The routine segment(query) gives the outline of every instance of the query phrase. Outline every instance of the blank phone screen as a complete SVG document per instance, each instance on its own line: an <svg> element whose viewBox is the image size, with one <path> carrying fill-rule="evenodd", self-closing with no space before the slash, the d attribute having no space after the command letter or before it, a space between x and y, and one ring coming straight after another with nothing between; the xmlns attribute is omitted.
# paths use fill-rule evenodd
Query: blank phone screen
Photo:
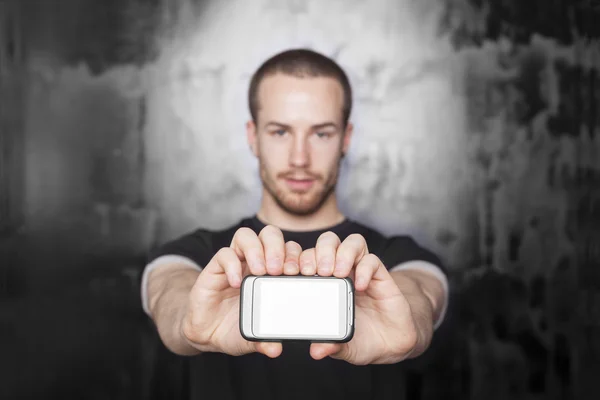
<svg viewBox="0 0 600 400"><path fill-rule="evenodd" d="M261 337L313 337L334 338L344 334L343 330L346 326L346 309L347 287L345 281L334 279L301 279L287 278L277 279L269 278L265 279L257 278L254 284L253 305L253 318L252 327L254 335Z"/></svg>

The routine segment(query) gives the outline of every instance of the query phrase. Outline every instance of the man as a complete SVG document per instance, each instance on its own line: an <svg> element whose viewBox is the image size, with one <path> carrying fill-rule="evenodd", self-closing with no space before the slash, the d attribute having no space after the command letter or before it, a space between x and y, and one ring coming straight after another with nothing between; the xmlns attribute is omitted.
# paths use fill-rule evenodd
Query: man
<svg viewBox="0 0 600 400"><path fill-rule="evenodd" d="M344 216L338 208L335 191L340 161L348 150L353 129L349 119L352 103L351 87L344 72L333 60L311 50L295 49L273 56L258 69L250 82L249 103L252 119L246 126L249 145L259 162L263 191L261 206L257 214L221 231L197 230L164 245L152 252L142 280L142 297L145 310L155 323L161 340L173 353L191 357L191 396L195 399L295 399L400 398L402 389L396 367L401 360L417 357L427 349L435 329L443 319L448 300L447 280L439 259L407 236L387 237ZM241 280L247 275L310 275L352 277L356 289L355 336L346 344L304 343L257 343L244 340L239 331L239 291Z"/></svg>

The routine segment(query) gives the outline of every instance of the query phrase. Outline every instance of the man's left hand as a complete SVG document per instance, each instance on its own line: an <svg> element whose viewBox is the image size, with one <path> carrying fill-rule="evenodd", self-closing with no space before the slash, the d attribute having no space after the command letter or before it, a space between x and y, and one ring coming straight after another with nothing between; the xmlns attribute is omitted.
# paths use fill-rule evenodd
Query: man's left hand
<svg viewBox="0 0 600 400"><path fill-rule="evenodd" d="M301 275L335 276L341 278L349 277L353 280L355 288L355 329L354 336L348 343L313 343L310 350L311 356L315 359L321 359L328 356L357 365L396 363L407 358L418 345L420 337L417 324L413 316L408 300L382 262L376 255L369 253L364 237L358 234L351 234L342 243L337 235L332 232L326 232L319 237L315 248L304 250L299 258Z"/></svg>

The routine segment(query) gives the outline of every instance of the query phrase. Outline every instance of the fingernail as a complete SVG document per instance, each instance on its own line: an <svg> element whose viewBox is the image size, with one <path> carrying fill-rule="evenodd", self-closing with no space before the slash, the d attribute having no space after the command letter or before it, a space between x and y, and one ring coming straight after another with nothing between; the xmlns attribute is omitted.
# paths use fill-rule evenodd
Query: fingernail
<svg viewBox="0 0 600 400"><path fill-rule="evenodd" d="M267 269L270 271L277 269L280 264L280 261L277 259L272 258L267 261Z"/></svg>
<svg viewBox="0 0 600 400"><path fill-rule="evenodd" d="M230 280L231 285L236 286L237 286L240 284L241 278L236 274L231 274L230 276L229 274Z"/></svg>
<svg viewBox="0 0 600 400"><path fill-rule="evenodd" d="M331 259L328 258L319 260L319 268L317 269L323 273L327 274L331 272L333 268L333 262Z"/></svg>
<svg viewBox="0 0 600 400"><path fill-rule="evenodd" d="M336 267L335 265L336 270L346 270L347 268L348 262L344 260L336 260Z"/></svg>
<svg viewBox="0 0 600 400"><path fill-rule="evenodd" d="M261 271L265 271L266 268L265 265L264 261L260 259L256 259L254 262L256 269L260 270Z"/></svg>
<svg viewBox="0 0 600 400"><path fill-rule="evenodd" d="M310 266L306 265L304 266L303 266L301 270L302 272L302 274L307 275L311 273L311 269Z"/></svg>
<svg viewBox="0 0 600 400"><path fill-rule="evenodd" d="M288 272L293 271L298 269L298 265L296 263L292 262L288 262L284 264L284 270Z"/></svg>

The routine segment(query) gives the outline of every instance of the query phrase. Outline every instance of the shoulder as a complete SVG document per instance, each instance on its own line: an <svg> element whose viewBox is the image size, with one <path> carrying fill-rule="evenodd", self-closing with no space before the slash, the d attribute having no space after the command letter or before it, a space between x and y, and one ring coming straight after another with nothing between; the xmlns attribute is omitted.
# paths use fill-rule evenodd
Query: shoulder
<svg viewBox="0 0 600 400"><path fill-rule="evenodd" d="M201 265L206 264L220 248L228 246L236 231L243 226L247 226L247 220L243 219L240 221L221 229L213 229L200 227L169 240L157 246L150 251L148 255L148 262L162 256L171 255L186 257Z"/></svg>
<svg viewBox="0 0 600 400"><path fill-rule="evenodd" d="M236 232L238 230L243 227L251 227L250 219L244 218L234 224L232 224L220 229L213 229L200 227L177 238L173 241L193 241L197 244L202 244L208 247L214 247L216 243L220 249L220 242L223 241L231 240Z"/></svg>
<svg viewBox="0 0 600 400"><path fill-rule="evenodd" d="M379 255L385 252L390 247L400 242L404 241L404 238L409 239L411 238L407 236L388 236L371 226L356 221L352 221L347 233L342 239L351 234L359 234L364 237L370 252Z"/></svg>
<svg viewBox="0 0 600 400"><path fill-rule="evenodd" d="M382 245L386 238L382 233L365 224L352 220L350 220L347 226L344 227L344 231L342 235L340 235L340 239L343 240L347 237L353 234L358 234L364 237L371 252L375 252L377 248L378 248Z"/></svg>
<svg viewBox="0 0 600 400"><path fill-rule="evenodd" d="M377 230L372 227L353 221L355 233L361 234L365 239L370 252L378 256L387 268L392 268L403 263L411 261L424 261L434 265L445 271L445 268L439 256L432 250L422 245L412 236L405 234L386 235Z"/></svg>

